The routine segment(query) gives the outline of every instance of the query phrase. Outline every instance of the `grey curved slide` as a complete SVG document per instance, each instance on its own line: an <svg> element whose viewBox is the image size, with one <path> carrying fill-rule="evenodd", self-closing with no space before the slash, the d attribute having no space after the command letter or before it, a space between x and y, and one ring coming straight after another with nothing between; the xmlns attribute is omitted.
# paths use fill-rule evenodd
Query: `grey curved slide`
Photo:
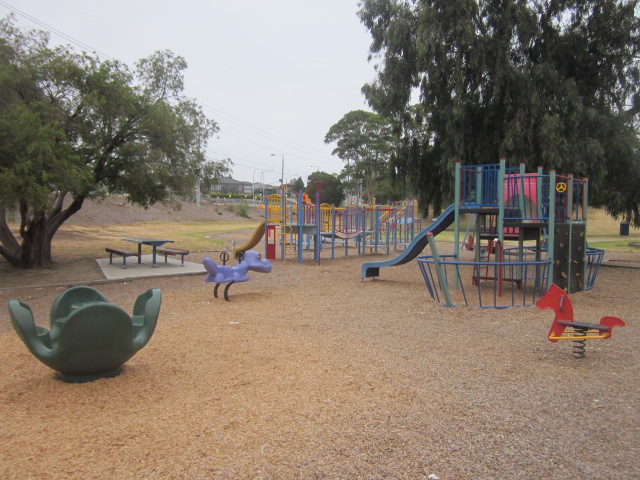
<svg viewBox="0 0 640 480"><path fill-rule="evenodd" d="M431 233L435 236L447 228L454 221L455 215L455 204L452 204L444 210L440 216L414 238L407 248L399 255L389 260L373 262L367 262L362 265L361 276L362 279L379 276L380 267L395 266L404 264L414 259L421 253L428 243L428 238L427 234Z"/></svg>

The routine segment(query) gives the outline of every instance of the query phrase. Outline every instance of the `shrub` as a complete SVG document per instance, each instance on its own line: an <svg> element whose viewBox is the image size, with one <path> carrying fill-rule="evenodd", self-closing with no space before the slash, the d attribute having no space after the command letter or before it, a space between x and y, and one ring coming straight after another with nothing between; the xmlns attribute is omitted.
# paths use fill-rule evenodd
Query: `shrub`
<svg viewBox="0 0 640 480"><path fill-rule="evenodd" d="M246 204L238 204L236 207L236 214L244 218L249 218L249 206Z"/></svg>

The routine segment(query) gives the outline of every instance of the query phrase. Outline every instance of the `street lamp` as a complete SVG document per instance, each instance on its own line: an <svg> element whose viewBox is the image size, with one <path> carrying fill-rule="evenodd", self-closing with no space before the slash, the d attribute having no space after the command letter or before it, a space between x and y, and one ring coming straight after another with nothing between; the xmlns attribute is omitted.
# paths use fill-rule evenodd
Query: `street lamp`
<svg viewBox="0 0 640 480"><path fill-rule="evenodd" d="M319 166L315 165L309 165L308 168L317 168L317 172L319 172Z"/></svg>
<svg viewBox="0 0 640 480"><path fill-rule="evenodd" d="M272 156L276 156L280 155L282 158L282 172L281 181L283 193L284 195L284 154L277 154L273 153L269 155Z"/></svg>
<svg viewBox="0 0 640 480"><path fill-rule="evenodd" d="M262 197L260 198L264 198L264 177L265 173L272 172L273 172L273 169L268 169L270 170L263 170L261 173L261 181Z"/></svg>
<svg viewBox="0 0 640 480"><path fill-rule="evenodd" d="M254 189L255 181L255 175L256 171L253 171L252 176L252 182L251 191L252 201L255 205Z"/></svg>

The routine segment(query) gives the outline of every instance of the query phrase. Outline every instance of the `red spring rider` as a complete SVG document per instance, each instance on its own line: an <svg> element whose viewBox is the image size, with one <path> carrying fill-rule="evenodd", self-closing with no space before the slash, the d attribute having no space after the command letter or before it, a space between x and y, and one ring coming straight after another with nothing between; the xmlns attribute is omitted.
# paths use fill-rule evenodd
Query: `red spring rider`
<svg viewBox="0 0 640 480"><path fill-rule="evenodd" d="M625 322L619 318L611 316L602 317L598 324L579 322L573 321L573 308L567 293L556 285L552 284L548 291L536 304L539 309L553 309L555 316L547 338L554 343L560 340L574 340L573 351L574 358L585 358L586 340L599 339L607 339L611 337L613 328L619 326L625 326Z"/></svg>

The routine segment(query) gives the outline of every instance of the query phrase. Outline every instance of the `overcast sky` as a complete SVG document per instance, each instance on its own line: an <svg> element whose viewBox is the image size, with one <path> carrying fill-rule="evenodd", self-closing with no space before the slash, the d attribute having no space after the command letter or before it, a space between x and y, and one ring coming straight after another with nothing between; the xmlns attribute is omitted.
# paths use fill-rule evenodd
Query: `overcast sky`
<svg viewBox="0 0 640 480"><path fill-rule="evenodd" d="M207 115L219 124L221 132L209 142L208 157L212 159L230 158L234 161L233 177L239 180L276 183L281 176L283 154L285 178L307 177L314 169L332 173L341 171L344 162L331 155L332 147L324 144L324 137L329 128L351 110L368 109L360 88L374 78L374 66L367 61L370 36L357 17L358 0L189 0L177 1L155 0L0 0L0 16L5 17L13 11L20 26L52 31L52 42L70 44L77 50L94 50L104 56L122 61L132 67L135 61L159 50L168 49L185 58L189 65L185 75L185 94L196 99L203 107Z"/></svg>

